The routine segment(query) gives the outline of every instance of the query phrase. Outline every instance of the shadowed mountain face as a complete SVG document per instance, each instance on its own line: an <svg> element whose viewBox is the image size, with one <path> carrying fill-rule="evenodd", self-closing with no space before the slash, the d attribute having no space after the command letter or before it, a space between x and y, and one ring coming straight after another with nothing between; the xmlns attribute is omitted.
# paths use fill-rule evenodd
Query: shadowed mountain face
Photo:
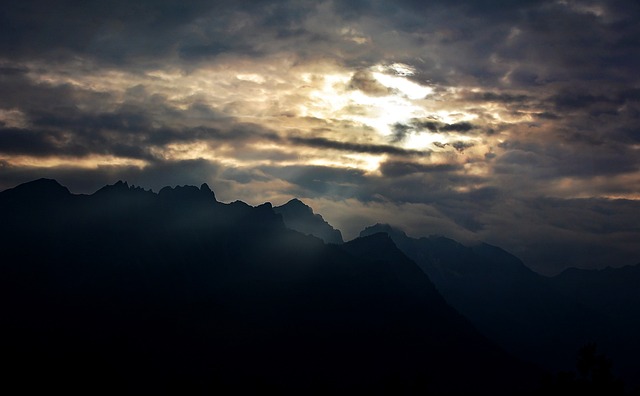
<svg viewBox="0 0 640 396"><path fill-rule="evenodd" d="M516 394L528 386L534 373L490 343L444 301L426 275L383 234L370 235L340 246L324 244L318 239L287 229L269 203L254 208L241 202L219 203L208 186L164 188L157 194L119 182L88 196L73 195L53 180L37 180L0 193L0 252L0 289L3 362L7 381L26 390L59 389L74 393L142 392L147 393L192 393L276 391L290 393L489 394Z"/></svg>
<svg viewBox="0 0 640 396"><path fill-rule="evenodd" d="M313 213L313 210L298 199L293 199L281 206L274 207L275 212L282 215L285 225L289 228L307 235L312 235L322 239L325 243L342 244L343 240L341 232L333 227L323 219L321 215Z"/></svg>
<svg viewBox="0 0 640 396"><path fill-rule="evenodd" d="M550 279L552 285L560 291L570 295L585 306L595 311L604 318L608 336L600 345L608 350L611 357L625 377L634 380L635 386L640 386L640 366L637 361L640 353L640 290L640 264L618 268L608 268L601 270L593 270L569 269Z"/></svg>
<svg viewBox="0 0 640 396"><path fill-rule="evenodd" d="M581 304L571 297L570 293L558 289L549 284L549 280L531 271L516 257L497 247L486 244L468 247L448 238L436 236L418 239L409 237L403 232L386 225L377 224L362 231L361 237L381 232L388 234L402 252L417 263L433 282L446 301L468 318L483 333L509 351L524 359L531 360L551 369L571 369L574 364L576 351L584 344L595 339L603 339L606 333L604 317L594 310Z"/></svg>

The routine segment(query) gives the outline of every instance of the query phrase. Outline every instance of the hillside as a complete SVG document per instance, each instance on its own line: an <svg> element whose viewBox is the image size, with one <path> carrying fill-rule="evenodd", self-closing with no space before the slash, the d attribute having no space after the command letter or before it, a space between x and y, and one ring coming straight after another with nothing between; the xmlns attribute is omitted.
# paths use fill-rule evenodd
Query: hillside
<svg viewBox="0 0 640 396"><path fill-rule="evenodd" d="M374 234L339 247L288 229L269 204L252 207L241 202L219 203L208 186L164 188L158 194L120 182L88 195L75 195L53 180L37 180L0 193L0 213L4 220L0 237L3 258L0 281L3 314L0 323L6 334L2 342L7 381L32 391L64 389L68 393L107 393L118 391L152 393L191 393L276 391L280 393L343 393L516 394L534 385L538 372L514 359L478 333L470 323L450 307L414 263L396 249L389 238Z"/></svg>

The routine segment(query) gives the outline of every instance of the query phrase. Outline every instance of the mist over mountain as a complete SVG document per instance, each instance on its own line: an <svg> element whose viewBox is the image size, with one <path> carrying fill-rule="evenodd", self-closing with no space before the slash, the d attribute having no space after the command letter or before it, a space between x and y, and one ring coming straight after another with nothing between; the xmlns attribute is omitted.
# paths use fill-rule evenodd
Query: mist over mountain
<svg viewBox="0 0 640 396"><path fill-rule="evenodd" d="M493 394L519 394L534 387L540 371L512 357L482 335L441 297L427 275L399 250L388 236L379 233L357 239L340 246L288 229L269 203L254 207L238 201L229 204L218 202L208 185L161 188L158 194L120 181L89 195L75 195L53 180L40 179L0 193L0 250L2 254L0 285L3 366L11 368L4 374L8 384L20 384L25 391L65 389L69 393L107 393L117 391L148 393L190 393L275 391L280 393Z"/></svg>
<svg viewBox="0 0 640 396"><path fill-rule="evenodd" d="M282 216L284 222L287 227L305 234L313 235L321 239L326 243L340 244L344 242L340 231L334 228L324 220L322 216L318 214L314 214L313 209L308 206L298 199L293 199L283 205L274 207L274 211Z"/></svg>
<svg viewBox="0 0 640 396"><path fill-rule="evenodd" d="M498 247L483 243L472 246L465 246L451 239L440 236L413 238L398 229L385 224L377 224L362 231L361 236L374 235L381 232L389 235L399 249L418 264L429 277L447 302L466 317L484 334L510 352L523 359L529 360L554 370L569 370L575 363L575 353L582 346L595 341L613 357L617 364L616 371L632 381L639 378L635 356L640 352L637 342L640 294L637 288L640 281L638 266L598 271L568 270L556 277L548 278L531 271L516 257Z"/></svg>

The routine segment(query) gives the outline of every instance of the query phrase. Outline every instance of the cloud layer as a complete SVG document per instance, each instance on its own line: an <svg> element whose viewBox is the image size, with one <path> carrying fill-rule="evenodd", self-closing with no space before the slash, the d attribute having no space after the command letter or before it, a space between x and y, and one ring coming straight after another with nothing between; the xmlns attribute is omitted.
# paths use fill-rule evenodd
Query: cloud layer
<svg viewBox="0 0 640 396"><path fill-rule="evenodd" d="M410 1L194 1L186 3L177 1L51 2L26 0L5 6L0 19L0 189L41 176L55 177L76 192L89 192L118 179L156 189L166 184L211 184L221 199L282 203L294 196L304 198L350 238L370 222L389 221L416 235L435 233L498 244L521 256L535 270L552 274L568 266L595 267L639 262L640 186L640 5L627 1L426 2Z"/></svg>

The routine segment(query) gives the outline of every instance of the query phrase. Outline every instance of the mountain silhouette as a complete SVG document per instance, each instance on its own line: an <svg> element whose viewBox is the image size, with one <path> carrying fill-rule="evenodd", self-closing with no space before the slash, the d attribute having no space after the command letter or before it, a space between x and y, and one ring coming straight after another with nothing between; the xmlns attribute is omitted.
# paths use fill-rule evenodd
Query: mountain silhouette
<svg viewBox="0 0 640 396"><path fill-rule="evenodd" d="M539 372L502 351L445 302L427 276L384 235L377 234L351 241L343 246L323 243L320 239L288 229L269 203L254 207L238 201L228 204L218 202L208 186L164 188L156 193L120 182L88 195L74 195L53 180L37 180L0 193L0 251L3 257L0 272L1 325L5 386L20 385L23 392L64 389L66 393L234 393L275 391L279 393L486 394L518 394L530 387Z"/></svg>
<svg viewBox="0 0 640 396"><path fill-rule="evenodd" d="M640 300L640 264L615 268L608 267L600 270L588 270L572 268L566 270L551 279L551 284L560 291L570 295L582 304L597 312L603 318L607 328L606 336L599 340L598 346L606 349L615 363L614 369L618 369L627 381L640 387L640 366L637 359L640 354Z"/></svg>
<svg viewBox="0 0 640 396"><path fill-rule="evenodd" d="M382 232L388 234L395 244L425 272L448 303L470 320L482 333L520 358L532 361L553 370L572 368L575 353L581 346L595 339L603 337L606 318L594 310L576 301L568 291L562 291L550 285L548 279L528 269L519 259L498 247L483 243L468 247L446 237L438 236L411 238L402 231L385 224L377 224L363 230L360 235L364 236Z"/></svg>
<svg viewBox="0 0 640 396"><path fill-rule="evenodd" d="M305 234L315 236L321 239L326 243L342 244L343 240L341 232L333 227L324 220L322 216L318 214L314 214L312 208L308 206L298 199L293 199L281 206L274 207L274 211L282 216L284 222L287 227Z"/></svg>

